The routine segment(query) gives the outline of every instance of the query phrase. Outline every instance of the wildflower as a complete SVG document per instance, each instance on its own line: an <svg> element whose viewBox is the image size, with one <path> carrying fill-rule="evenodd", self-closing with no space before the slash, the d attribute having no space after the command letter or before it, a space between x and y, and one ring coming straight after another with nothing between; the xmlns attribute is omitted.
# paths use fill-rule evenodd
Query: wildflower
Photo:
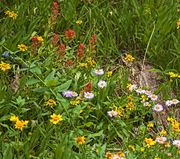
<svg viewBox="0 0 180 159"><path fill-rule="evenodd" d="M10 121L15 122L19 120L19 117L15 115L13 115L10 117Z"/></svg>
<svg viewBox="0 0 180 159"><path fill-rule="evenodd" d="M133 56L129 54L128 53L124 59L126 62L130 62L134 61L135 58Z"/></svg>
<svg viewBox="0 0 180 159"><path fill-rule="evenodd" d="M134 108L134 103L132 102L128 102L127 107L129 110L133 110Z"/></svg>
<svg viewBox="0 0 180 159"><path fill-rule="evenodd" d="M85 137L83 136L78 136L80 137L76 137L75 140L77 144L81 145L85 143Z"/></svg>
<svg viewBox="0 0 180 159"><path fill-rule="evenodd" d="M145 106L149 106L150 108L151 104L148 102L144 102L143 105Z"/></svg>
<svg viewBox="0 0 180 159"><path fill-rule="evenodd" d="M146 143L148 148L149 148L154 145L156 144L156 140L155 142L152 138L145 138L144 141Z"/></svg>
<svg viewBox="0 0 180 159"><path fill-rule="evenodd" d="M177 25L177 29L179 29L180 27L180 17L176 24Z"/></svg>
<svg viewBox="0 0 180 159"><path fill-rule="evenodd" d="M80 67L84 67L87 68L88 66L88 64L86 63L80 63L79 65Z"/></svg>
<svg viewBox="0 0 180 159"><path fill-rule="evenodd" d="M90 44L92 45L96 45L96 34L93 34L89 41Z"/></svg>
<svg viewBox="0 0 180 159"><path fill-rule="evenodd" d="M77 97L79 95L74 91L67 90L63 92L63 96L72 98L73 97Z"/></svg>
<svg viewBox="0 0 180 159"><path fill-rule="evenodd" d="M113 72L114 71L108 71L107 73L107 77L111 77Z"/></svg>
<svg viewBox="0 0 180 159"><path fill-rule="evenodd" d="M49 117L51 117L50 122L54 124L56 124L63 120L62 116L58 114L59 115L52 113L54 114Z"/></svg>
<svg viewBox="0 0 180 159"><path fill-rule="evenodd" d="M120 157L125 157L125 155L122 151L118 151L120 152L117 152L117 155Z"/></svg>
<svg viewBox="0 0 180 159"><path fill-rule="evenodd" d="M104 70L102 69L98 69L94 70L94 73L97 75L103 75L104 74Z"/></svg>
<svg viewBox="0 0 180 159"><path fill-rule="evenodd" d="M25 52L27 50L27 46L23 44L19 44L18 47L20 51Z"/></svg>
<svg viewBox="0 0 180 159"><path fill-rule="evenodd" d="M80 58L84 58L85 55L84 52L85 47L84 44L80 43L78 47L77 56Z"/></svg>
<svg viewBox="0 0 180 159"><path fill-rule="evenodd" d="M96 63L95 60L94 60L90 57L88 58L86 58L86 60L87 64L91 66L92 67L94 67Z"/></svg>
<svg viewBox="0 0 180 159"><path fill-rule="evenodd" d="M56 101L52 100L54 99L49 99L46 103L46 105L51 106L55 106L56 105Z"/></svg>
<svg viewBox="0 0 180 159"><path fill-rule="evenodd" d="M59 47L59 54L62 56L64 56L66 52L66 48L65 44L60 44Z"/></svg>
<svg viewBox="0 0 180 159"><path fill-rule="evenodd" d="M86 99L90 99L94 98L94 94L90 92L84 92L84 96Z"/></svg>
<svg viewBox="0 0 180 159"><path fill-rule="evenodd" d="M154 123L152 122L148 122L147 127L149 128L153 128L154 127Z"/></svg>
<svg viewBox="0 0 180 159"><path fill-rule="evenodd" d="M175 120L175 121L171 123L172 127L174 131L178 131L179 133L180 129L180 123L179 122Z"/></svg>
<svg viewBox="0 0 180 159"><path fill-rule="evenodd" d="M92 83L90 82L88 82L85 87L84 90L84 92L92 92Z"/></svg>
<svg viewBox="0 0 180 159"><path fill-rule="evenodd" d="M55 33L51 42L53 45L53 46L57 46L58 43L60 39L59 40L59 35Z"/></svg>
<svg viewBox="0 0 180 159"><path fill-rule="evenodd" d="M153 110L157 112L161 112L163 110L163 106L159 104L156 104L153 108Z"/></svg>
<svg viewBox="0 0 180 159"><path fill-rule="evenodd" d="M170 77L171 78L177 78L178 76L179 75L173 72L169 72L167 73Z"/></svg>
<svg viewBox="0 0 180 159"><path fill-rule="evenodd" d="M162 158L156 157L153 159L160 159Z"/></svg>
<svg viewBox="0 0 180 159"><path fill-rule="evenodd" d="M45 40L41 37L43 36L37 36L37 40L41 43L45 42L43 41Z"/></svg>
<svg viewBox="0 0 180 159"><path fill-rule="evenodd" d="M16 13L13 11L5 11L6 16L7 15L14 20L17 18L17 13Z"/></svg>
<svg viewBox="0 0 180 159"><path fill-rule="evenodd" d="M119 156L115 154L112 159L121 159L121 157L119 157Z"/></svg>
<svg viewBox="0 0 180 159"><path fill-rule="evenodd" d="M167 121L172 122L174 122L176 120L170 117L169 118L168 116Z"/></svg>
<svg viewBox="0 0 180 159"><path fill-rule="evenodd" d="M68 67L68 66L72 66L73 65L73 61L69 59L67 60L66 61L65 66Z"/></svg>
<svg viewBox="0 0 180 159"><path fill-rule="evenodd" d="M152 94L148 96L152 101L156 101L158 98L158 96L154 94Z"/></svg>
<svg viewBox="0 0 180 159"><path fill-rule="evenodd" d="M168 133L164 130L163 129L160 133L160 135L166 136L167 134Z"/></svg>
<svg viewBox="0 0 180 159"><path fill-rule="evenodd" d="M172 100L168 100L164 103L168 106L171 106L173 104Z"/></svg>
<svg viewBox="0 0 180 159"><path fill-rule="evenodd" d="M65 37L71 40L74 39L75 35L75 32L73 30L69 29L65 32L64 36L65 34Z"/></svg>
<svg viewBox="0 0 180 159"><path fill-rule="evenodd" d="M140 148L140 151L143 152L145 151L145 148L141 147L143 148Z"/></svg>
<svg viewBox="0 0 180 159"><path fill-rule="evenodd" d="M107 86L107 83L105 81L101 80L98 82L98 87L101 88L103 88Z"/></svg>
<svg viewBox="0 0 180 159"><path fill-rule="evenodd" d="M180 148L180 140L175 140L173 141L173 145L174 145L179 148Z"/></svg>
<svg viewBox="0 0 180 159"><path fill-rule="evenodd" d="M82 24L82 20L78 20L77 19L76 24L81 25Z"/></svg>
<svg viewBox="0 0 180 159"><path fill-rule="evenodd" d="M10 65L11 64L5 63L1 61L0 68L1 70L5 72L5 71L10 69L11 68Z"/></svg>
<svg viewBox="0 0 180 159"><path fill-rule="evenodd" d="M106 156L108 159L112 159L113 155L112 153L108 152L107 151Z"/></svg>
<svg viewBox="0 0 180 159"><path fill-rule="evenodd" d="M147 90L145 90L144 94L146 94L149 98L152 94L152 92ZM156 98L156 97L155 96L155 98Z"/></svg>
<svg viewBox="0 0 180 159"><path fill-rule="evenodd" d="M133 151L135 151L135 147L132 145L127 146Z"/></svg>
<svg viewBox="0 0 180 159"><path fill-rule="evenodd" d="M166 142L167 138L162 136L160 137L156 137L156 142L161 143L159 144L164 144Z"/></svg>
<svg viewBox="0 0 180 159"><path fill-rule="evenodd" d="M74 99L76 100L72 100L71 99L70 104L75 106L79 104L80 104L80 100L78 99Z"/></svg>
<svg viewBox="0 0 180 159"><path fill-rule="evenodd" d="M140 88L139 88L135 90L137 92L135 93L141 94L145 94L146 91Z"/></svg>
<svg viewBox="0 0 180 159"><path fill-rule="evenodd" d="M136 90L137 89L137 85L133 84L128 84L127 87L129 90L130 91Z"/></svg>
<svg viewBox="0 0 180 159"><path fill-rule="evenodd" d="M172 99L172 104L176 105L176 103L177 105L180 101L176 99Z"/></svg>
<svg viewBox="0 0 180 159"><path fill-rule="evenodd" d="M112 111L108 111L107 113L110 117L114 117L118 116L118 112L113 110Z"/></svg>
<svg viewBox="0 0 180 159"><path fill-rule="evenodd" d="M16 129L20 129L22 131L24 128L28 123L28 121L27 120L23 121L25 120L16 120L15 127Z"/></svg>
<svg viewBox="0 0 180 159"><path fill-rule="evenodd" d="M6 51L1 55L6 58L9 57L9 51Z"/></svg>
<svg viewBox="0 0 180 159"><path fill-rule="evenodd" d="M148 100L147 96L145 95L141 95L142 102L146 102L144 101Z"/></svg>

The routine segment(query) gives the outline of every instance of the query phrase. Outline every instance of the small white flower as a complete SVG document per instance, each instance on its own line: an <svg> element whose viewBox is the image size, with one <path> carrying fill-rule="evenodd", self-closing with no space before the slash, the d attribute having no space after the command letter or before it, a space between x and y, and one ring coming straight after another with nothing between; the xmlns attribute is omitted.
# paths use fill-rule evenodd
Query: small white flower
<svg viewBox="0 0 180 159"><path fill-rule="evenodd" d="M149 106L152 105L148 102L143 102L143 105L145 106Z"/></svg>
<svg viewBox="0 0 180 159"><path fill-rule="evenodd" d="M176 147L180 148L180 140L174 140L173 143L173 145L178 146Z"/></svg>
<svg viewBox="0 0 180 159"><path fill-rule="evenodd" d="M153 110L159 112L163 110L163 106L159 104L156 104L153 108Z"/></svg>
<svg viewBox="0 0 180 159"><path fill-rule="evenodd" d="M180 101L176 99L172 99L172 103L176 105L176 103L177 105Z"/></svg>
<svg viewBox="0 0 180 159"><path fill-rule="evenodd" d="M136 91L136 93L141 94L145 94L146 91L139 88L139 89L134 90Z"/></svg>
<svg viewBox="0 0 180 159"><path fill-rule="evenodd" d="M102 69L98 69L94 70L94 73L97 75L103 75L104 74L104 70Z"/></svg>
<svg viewBox="0 0 180 159"><path fill-rule="evenodd" d="M156 142L161 143L159 144L164 144L162 143L166 142L167 138L162 136L163 137L156 137Z"/></svg>
<svg viewBox="0 0 180 159"><path fill-rule="evenodd" d="M113 110L112 111L108 111L107 114L111 117L116 117L118 114L118 112Z"/></svg>
<svg viewBox="0 0 180 159"><path fill-rule="evenodd" d="M84 96L86 99L90 99L94 98L94 94L90 92L84 92Z"/></svg>
<svg viewBox="0 0 180 159"><path fill-rule="evenodd" d="M173 104L172 100L168 100L164 103L168 106L171 106Z"/></svg>
<svg viewBox="0 0 180 159"><path fill-rule="evenodd" d="M105 81L101 80L98 82L98 87L101 88L103 88L107 86L107 83Z"/></svg>
<svg viewBox="0 0 180 159"><path fill-rule="evenodd" d="M74 91L72 91L72 95L73 97L77 97L79 95Z"/></svg>
<svg viewBox="0 0 180 159"><path fill-rule="evenodd" d="M158 96L154 94L152 94L148 96L152 101L156 101L158 98Z"/></svg>

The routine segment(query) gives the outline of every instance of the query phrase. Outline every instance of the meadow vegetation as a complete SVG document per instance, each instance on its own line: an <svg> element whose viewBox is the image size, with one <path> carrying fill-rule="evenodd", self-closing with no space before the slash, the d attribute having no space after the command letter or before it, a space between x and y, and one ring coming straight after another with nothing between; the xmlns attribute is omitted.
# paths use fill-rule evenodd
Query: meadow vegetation
<svg viewBox="0 0 180 159"><path fill-rule="evenodd" d="M179 99L180 79L180 4L179 0L102 0L47 0L21 1L1 0L0 5L0 96L0 159L121 159L165 159L169 158L180 159L180 103ZM134 71L138 67L137 75L150 72L150 81L145 80L144 85L134 77ZM148 71L146 65L151 66Z"/></svg>

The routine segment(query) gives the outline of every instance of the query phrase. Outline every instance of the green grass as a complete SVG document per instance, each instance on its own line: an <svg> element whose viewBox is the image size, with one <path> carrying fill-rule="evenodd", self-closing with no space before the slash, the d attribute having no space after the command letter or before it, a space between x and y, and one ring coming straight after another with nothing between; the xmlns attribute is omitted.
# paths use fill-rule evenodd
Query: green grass
<svg viewBox="0 0 180 159"><path fill-rule="evenodd" d="M0 47L1 53L0 60L10 65L11 69L3 71L0 64L0 159L71 159L105 159L108 151L114 154L120 151L124 153L126 159L154 159L158 157L166 159L171 155L171 159L179 159L179 148L173 144L173 140L179 140L180 125L178 116L179 110L179 103L168 107L164 104L168 100L179 97L179 77L170 77L168 73L173 72L179 75L180 65L180 52L179 39L180 29L177 29L176 23L179 18L178 6L179 2L174 0L162 0L158 1L150 0L130 0L115 0L111 1L105 0L96 1L90 0L77 0L59 1L59 14L54 16L52 21L52 0L39 0L23 2L16 0L12 1L0 1L0 20L1 24L0 31ZM155 91L159 97L157 101L153 101L146 94L144 98L135 92L127 90L127 85L134 82L130 79L132 67L136 68L136 63L144 64L149 63L152 67L154 72L158 72L159 87ZM171 146L167 147L167 143L153 145L148 148L144 138L151 138L155 140L162 130L166 130L166 138ZM14 126L18 124L9 120L12 115L18 116L20 120L29 120L28 124L20 130ZM94 93L94 98L89 100L84 97L83 91L91 91L87 86L88 81L92 84L92 93ZM66 98L62 93L67 90L74 90L80 95L76 98ZM50 122L51 117L53 113L62 115L63 120L56 125ZM79 43L83 43L85 47L85 57L81 58L77 55ZM31 39L35 36L41 36L45 41L34 47ZM76 36L71 40L65 38L65 33L68 28L74 30ZM132 62L124 62L123 57L129 53L136 59ZM163 105L164 110L159 112L153 111L154 105L159 103ZM15 20L4 13L8 10L13 11L18 14ZM79 136L85 136L85 143L81 145L74 140ZM98 83L101 79L107 82L107 87L102 89L98 87ZM60 44L65 44L66 48L64 57L58 49ZM93 72L98 68L104 69L104 75L98 76ZM57 45L52 44L54 33L58 34L59 40ZM29 48L24 52L18 49L18 44L24 44ZM46 104L49 99L53 99L57 103L52 108ZM107 114L111 109L119 113L116 117L112 117ZM97 40L93 47L90 43L93 34L96 34ZM154 123L154 127L150 128L146 125L150 122ZM67 64L67 60L72 60L72 66ZM82 20L82 24L78 25L76 20ZM108 76L108 71L113 71L112 76ZM144 106L145 102L149 102L150 106ZM9 57L3 56L8 51ZM174 118L167 122L167 117ZM152 89L144 87L145 91ZM143 152L141 148L146 148Z"/></svg>

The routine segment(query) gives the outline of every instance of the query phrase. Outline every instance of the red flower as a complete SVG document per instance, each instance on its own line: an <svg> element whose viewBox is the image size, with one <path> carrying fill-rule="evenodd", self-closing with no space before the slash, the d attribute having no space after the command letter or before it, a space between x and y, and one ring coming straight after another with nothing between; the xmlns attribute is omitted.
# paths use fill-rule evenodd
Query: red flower
<svg viewBox="0 0 180 159"><path fill-rule="evenodd" d="M59 5L57 1L54 1L52 7L52 13L54 16L58 14L59 12Z"/></svg>
<svg viewBox="0 0 180 159"><path fill-rule="evenodd" d="M33 36L32 39L33 43L34 42L38 41L37 37L35 36Z"/></svg>
<svg viewBox="0 0 180 159"><path fill-rule="evenodd" d="M85 55L84 56L84 51L85 47L84 44L80 43L78 47L77 55L79 58L83 58Z"/></svg>
<svg viewBox="0 0 180 159"><path fill-rule="evenodd" d="M90 44L92 45L96 45L96 34L93 34L89 41Z"/></svg>
<svg viewBox="0 0 180 159"><path fill-rule="evenodd" d="M65 37L71 40L74 39L75 35L75 32L73 30L69 29L65 32Z"/></svg>
<svg viewBox="0 0 180 159"><path fill-rule="evenodd" d="M55 47L59 41L59 35L55 33L52 40L52 43Z"/></svg>
<svg viewBox="0 0 180 159"><path fill-rule="evenodd" d="M66 68L68 66L72 66L73 65L73 61L71 60L67 60L65 64Z"/></svg>
<svg viewBox="0 0 180 159"><path fill-rule="evenodd" d="M59 49L59 53L62 57L63 56L65 55L65 51L66 47L65 44L60 44Z"/></svg>
<svg viewBox="0 0 180 159"><path fill-rule="evenodd" d="M87 92L91 92L92 90L92 86L91 82L88 82L85 87L84 90Z"/></svg>

